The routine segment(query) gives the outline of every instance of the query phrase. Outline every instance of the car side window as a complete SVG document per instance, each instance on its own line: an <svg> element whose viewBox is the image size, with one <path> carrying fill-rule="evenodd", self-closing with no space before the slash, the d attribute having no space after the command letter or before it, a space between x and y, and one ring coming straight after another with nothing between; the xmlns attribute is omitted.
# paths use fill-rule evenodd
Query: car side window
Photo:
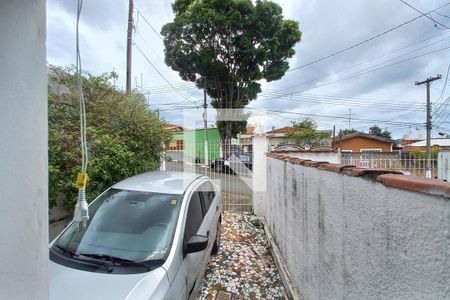
<svg viewBox="0 0 450 300"><path fill-rule="evenodd" d="M199 192L195 191L193 194L190 201L188 209L186 222L184 235L184 239L185 243L194 235L196 235L198 231L203 220L202 206L200 197Z"/></svg>
<svg viewBox="0 0 450 300"><path fill-rule="evenodd" d="M208 182L203 183L200 187L199 190L202 194L204 202L205 208L205 214L209 209L215 196L215 191L213 186L212 183L208 181Z"/></svg>

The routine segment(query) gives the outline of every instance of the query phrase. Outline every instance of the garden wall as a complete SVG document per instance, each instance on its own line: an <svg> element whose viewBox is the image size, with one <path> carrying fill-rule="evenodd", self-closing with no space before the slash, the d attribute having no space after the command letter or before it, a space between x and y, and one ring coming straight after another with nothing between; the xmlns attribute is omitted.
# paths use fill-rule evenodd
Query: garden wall
<svg viewBox="0 0 450 300"><path fill-rule="evenodd" d="M370 170L335 164L311 162L281 154L267 154L267 189L264 199L255 202L255 210L264 216L268 231L273 238L295 286L303 299L450 299L450 232L450 184L442 181L394 174L384 174L390 171Z"/></svg>

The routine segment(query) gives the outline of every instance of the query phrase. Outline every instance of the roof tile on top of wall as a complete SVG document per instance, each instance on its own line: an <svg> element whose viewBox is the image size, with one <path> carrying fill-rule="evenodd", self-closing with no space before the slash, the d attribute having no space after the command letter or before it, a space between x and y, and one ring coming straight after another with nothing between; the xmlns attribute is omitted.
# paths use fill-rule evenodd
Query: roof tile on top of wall
<svg viewBox="0 0 450 300"><path fill-rule="evenodd" d="M354 165L336 164L332 163L329 163L325 164L320 164L318 167L318 169L331 171L340 173L341 172L345 169L355 167Z"/></svg>
<svg viewBox="0 0 450 300"><path fill-rule="evenodd" d="M277 153L270 153L270 152L265 155L272 158L292 162L290 163L314 167L323 170L327 170L345 174L349 176L358 177L362 177L367 179L376 180L387 186L407 190L441 196L446 198L450 198L450 183L435 179L430 179L419 177L404 175L400 172L386 169L369 169L361 168L350 165L337 164L320 161L314 161L296 158Z"/></svg>
<svg viewBox="0 0 450 300"><path fill-rule="evenodd" d="M450 183L436 179L425 178L412 176L407 176L395 174L386 174L378 176L377 180L387 186L418 192L426 193L445 197L450 199Z"/></svg>
<svg viewBox="0 0 450 300"><path fill-rule="evenodd" d="M343 169L343 173L347 175L355 177L366 176L375 177L384 174L401 174L403 173L397 171L385 169L370 169L355 167L351 167Z"/></svg>
<svg viewBox="0 0 450 300"><path fill-rule="evenodd" d="M309 167L313 167L317 168L322 164L329 164L329 162L325 161L306 161L302 164Z"/></svg>

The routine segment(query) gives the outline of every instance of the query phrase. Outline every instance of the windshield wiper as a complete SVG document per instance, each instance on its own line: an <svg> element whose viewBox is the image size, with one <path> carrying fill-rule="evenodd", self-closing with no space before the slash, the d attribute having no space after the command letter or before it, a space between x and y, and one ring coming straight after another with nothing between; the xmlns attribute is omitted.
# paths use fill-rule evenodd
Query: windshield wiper
<svg viewBox="0 0 450 300"><path fill-rule="evenodd" d="M90 260L92 259L87 260L79 258L80 255L75 252L56 244L55 243L54 247L64 252L65 253L69 254L70 258L73 259L83 261L83 263L87 263L91 265L99 266L105 268L108 273L112 272L113 270L112 265L106 262L102 262L97 260Z"/></svg>
<svg viewBox="0 0 450 300"><path fill-rule="evenodd" d="M105 254L87 253L80 253L77 255L84 256L94 258L96 258L113 262L133 262L133 261L128 259L114 256Z"/></svg>
<svg viewBox="0 0 450 300"><path fill-rule="evenodd" d="M84 256L96 259L99 259L103 261L109 261L113 263L114 265L118 265L127 264L140 267L147 269L147 271L150 271L154 269L153 262L151 266L145 262L138 262L128 259L120 257L105 254L87 253L80 253L79 256Z"/></svg>
<svg viewBox="0 0 450 300"><path fill-rule="evenodd" d="M53 247L54 247L64 252L64 253L68 253L69 255L73 257L78 255L73 251L72 251L67 248L65 248L59 245L54 244Z"/></svg>

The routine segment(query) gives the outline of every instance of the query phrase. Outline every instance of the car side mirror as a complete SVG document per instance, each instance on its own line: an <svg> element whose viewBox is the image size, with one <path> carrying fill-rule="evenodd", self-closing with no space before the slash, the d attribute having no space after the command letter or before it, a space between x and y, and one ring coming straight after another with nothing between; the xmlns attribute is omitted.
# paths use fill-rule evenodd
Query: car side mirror
<svg viewBox="0 0 450 300"><path fill-rule="evenodd" d="M185 248L185 254L197 252L201 251L206 249L208 245L208 237L200 235L193 235L188 241Z"/></svg>

